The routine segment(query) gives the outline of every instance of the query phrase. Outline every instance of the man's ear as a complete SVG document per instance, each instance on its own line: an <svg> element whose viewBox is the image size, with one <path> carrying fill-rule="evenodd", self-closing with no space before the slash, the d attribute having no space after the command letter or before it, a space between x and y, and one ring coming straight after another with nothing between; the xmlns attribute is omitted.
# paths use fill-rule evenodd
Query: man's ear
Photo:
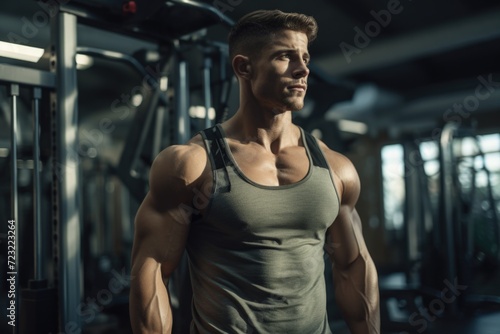
<svg viewBox="0 0 500 334"><path fill-rule="evenodd" d="M252 69L250 61L248 57L241 55L236 55L233 59L232 63L233 69L237 77L245 79L250 79L252 75Z"/></svg>

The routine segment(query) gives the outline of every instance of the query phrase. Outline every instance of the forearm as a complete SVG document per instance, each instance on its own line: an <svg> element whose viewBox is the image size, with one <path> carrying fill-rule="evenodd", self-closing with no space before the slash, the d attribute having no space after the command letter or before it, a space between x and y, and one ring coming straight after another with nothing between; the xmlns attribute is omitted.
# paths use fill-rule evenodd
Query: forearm
<svg viewBox="0 0 500 334"><path fill-rule="evenodd" d="M154 266L143 265L139 270L132 270L132 275L129 306L131 323L134 334L147 334L151 333L160 334L170 334L172 330L172 312L169 300L168 290L163 282L161 275L161 264L155 264Z"/></svg>
<svg viewBox="0 0 500 334"><path fill-rule="evenodd" d="M334 268L334 280L336 301L342 312L345 320L352 334L380 334L379 296L377 272L372 259L368 256L364 257L360 256L346 268Z"/></svg>

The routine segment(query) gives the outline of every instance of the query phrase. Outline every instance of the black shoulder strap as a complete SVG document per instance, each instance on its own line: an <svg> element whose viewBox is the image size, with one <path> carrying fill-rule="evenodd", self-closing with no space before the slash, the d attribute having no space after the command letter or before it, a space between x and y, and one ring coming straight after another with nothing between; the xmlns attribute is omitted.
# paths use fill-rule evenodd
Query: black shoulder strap
<svg viewBox="0 0 500 334"><path fill-rule="evenodd" d="M215 170L225 167L224 159L225 151L224 146L221 146L221 141L222 137L216 126L200 131L200 133L205 141L207 150L212 163L212 168Z"/></svg>
<svg viewBox="0 0 500 334"><path fill-rule="evenodd" d="M329 166L321 149L315 137L309 133L304 131L305 135L306 143L308 147L313 161L313 165L324 168L329 169Z"/></svg>
<svg viewBox="0 0 500 334"><path fill-rule="evenodd" d="M222 134L217 126L213 126L213 127L200 131L200 133L204 141L211 164L214 177L215 192L217 193L230 191L230 185L229 176L226 168L229 164L230 160L227 155L226 146Z"/></svg>

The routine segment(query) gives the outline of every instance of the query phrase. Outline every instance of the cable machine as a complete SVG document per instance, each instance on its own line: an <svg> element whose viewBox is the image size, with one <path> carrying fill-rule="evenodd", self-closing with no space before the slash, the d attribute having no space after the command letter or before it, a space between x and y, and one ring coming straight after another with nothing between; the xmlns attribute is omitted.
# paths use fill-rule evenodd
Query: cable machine
<svg viewBox="0 0 500 334"><path fill-rule="evenodd" d="M232 25L232 21L211 5L193 1L133 1L111 0L100 3L76 0L67 2L51 9L51 42L48 48L50 60L45 71L0 63L0 85L5 85L10 101L10 143L9 156L11 189L10 194L11 209L8 219L15 222L16 248L15 259L20 262L20 239L25 237L27 228L33 228L33 269L19 268L18 261L10 272L16 275L15 286L17 293L15 303L16 325L8 329L14 333L27 333L72 332L83 328L81 309L83 291L81 254L81 214L82 186L78 140L78 92L75 60L77 53L126 63L143 75L147 75L144 65L131 56L77 45L77 23L89 25L136 37L145 37L162 45L170 45L173 53L162 56L163 73L171 69L175 90L174 106L175 114L169 119L176 124L171 127L170 143L185 142L190 136L188 62L182 56L178 37L214 24ZM143 197L146 191L145 172L139 165L149 163L143 159L146 145L145 129L152 127L154 119L158 120L158 105L169 107L172 102L167 98L163 75L147 81L152 95L147 109L136 113L137 120L128 137L127 150L114 171L137 198ZM26 90L31 95L33 120L32 178L33 224L24 221L29 215L20 212L18 141L22 130L18 124L19 98ZM205 107L213 105L210 88L211 55L206 54L204 65ZM157 128L154 149L149 151L149 158L159 152L161 128ZM19 272L21 276L30 275L30 279L20 292ZM48 246L53 248L52 256L43 253ZM229 78L221 69L223 82ZM47 231L51 231L51 238L47 238Z"/></svg>

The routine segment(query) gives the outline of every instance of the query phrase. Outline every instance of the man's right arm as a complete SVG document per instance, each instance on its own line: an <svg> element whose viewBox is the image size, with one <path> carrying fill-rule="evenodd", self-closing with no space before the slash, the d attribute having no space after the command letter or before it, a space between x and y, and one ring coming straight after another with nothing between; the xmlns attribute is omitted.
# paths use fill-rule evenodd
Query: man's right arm
<svg viewBox="0 0 500 334"><path fill-rule="evenodd" d="M166 284L170 276L178 264L182 256L189 231L189 218L185 213L185 206L192 206L193 189L198 186L206 163L206 153L200 146L192 144L170 147L160 153L153 164L150 174L150 189L136 215L134 241L132 253L132 264L129 308L132 327L134 333L171 333L173 320L168 291Z"/></svg>

